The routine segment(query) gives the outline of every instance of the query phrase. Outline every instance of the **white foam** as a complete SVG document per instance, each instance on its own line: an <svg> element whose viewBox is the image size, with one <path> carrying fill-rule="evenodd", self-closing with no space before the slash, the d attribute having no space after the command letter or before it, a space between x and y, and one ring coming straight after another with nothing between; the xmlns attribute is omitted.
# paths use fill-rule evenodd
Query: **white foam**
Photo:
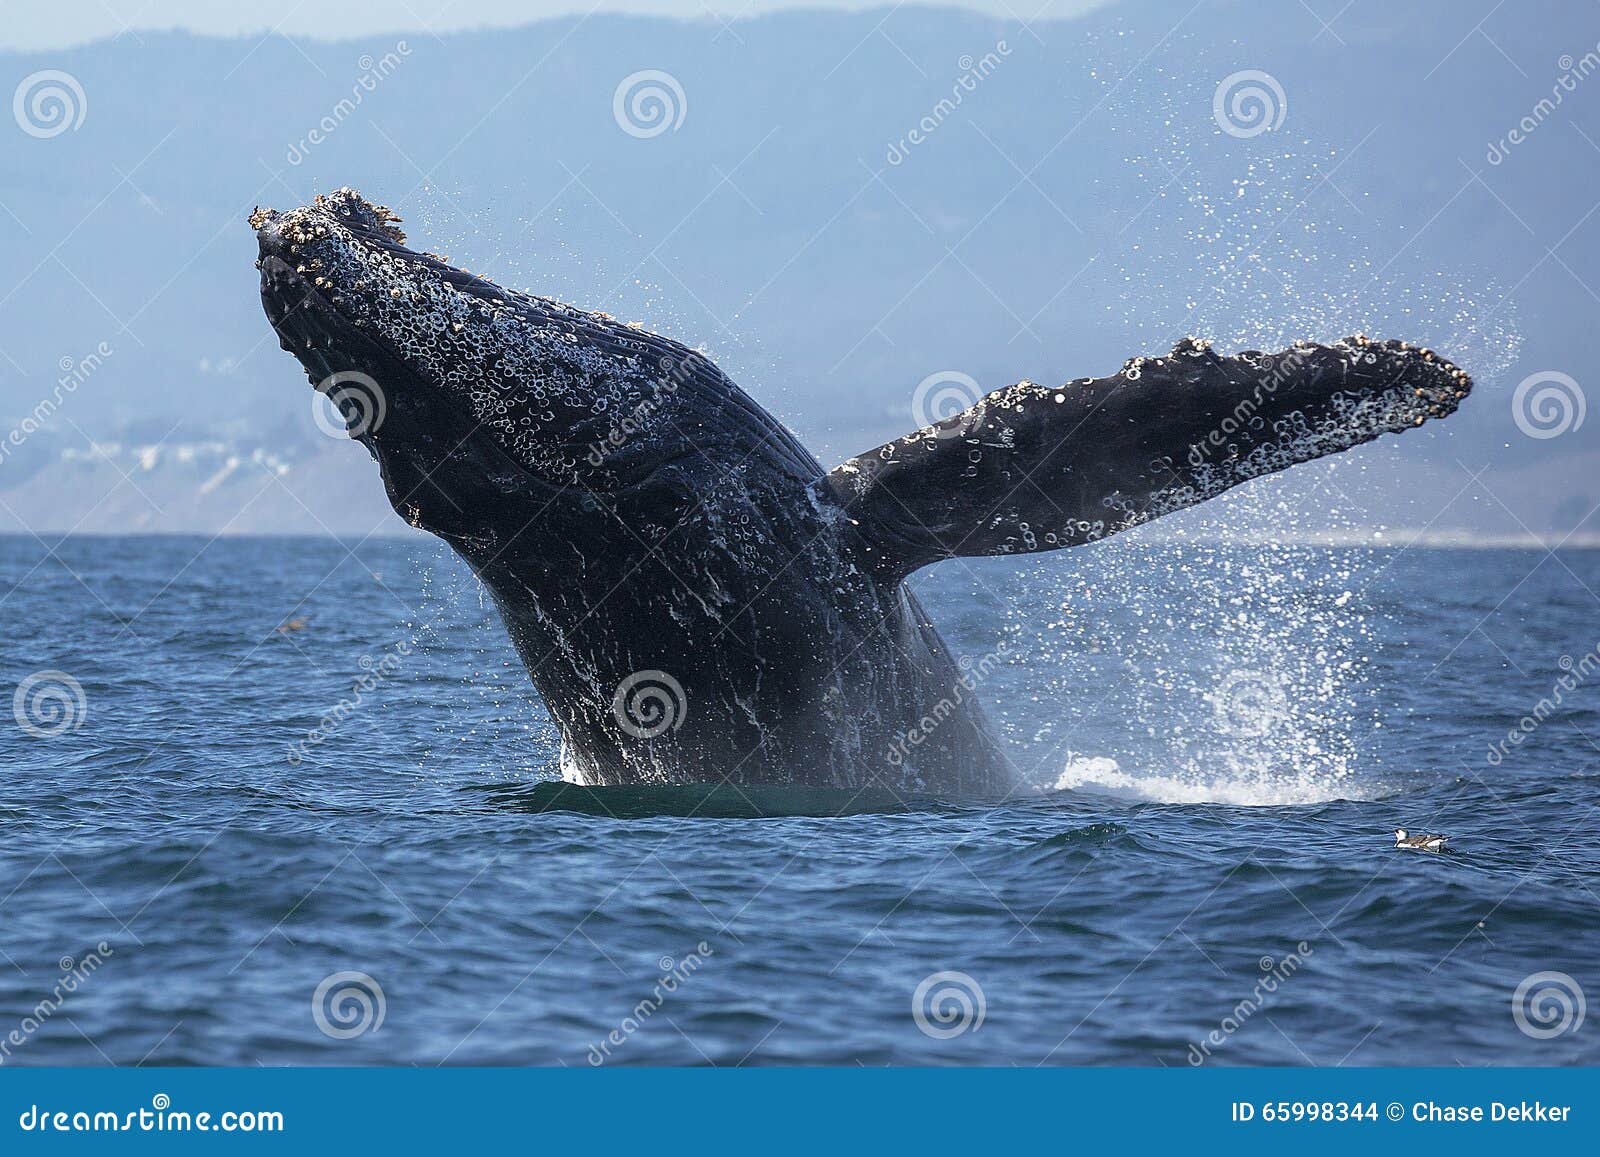
<svg viewBox="0 0 1600 1157"><path fill-rule="evenodd" d="M1072 755L1051 790L1087 790L1140 801L1176 804L1224 804L1233 806L1264 807L1306 805L1341 799L1374 798L1379 792L1369 792L1343 778L1299 771L1273 777L1253 775L1208 777L1204 775L1131 774L1122 770L1117 761L1109 757Z"/></svg>

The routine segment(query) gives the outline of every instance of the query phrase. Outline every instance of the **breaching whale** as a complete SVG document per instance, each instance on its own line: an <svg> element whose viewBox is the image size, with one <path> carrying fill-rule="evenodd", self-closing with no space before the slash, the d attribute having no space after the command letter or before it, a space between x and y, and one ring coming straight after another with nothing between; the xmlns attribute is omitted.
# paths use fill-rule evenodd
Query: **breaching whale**
<svg viewBox="0 0 1600 1157"><path fill-rule="evenodd" d="M484 582L563 740L563 774L581 784L778 783L974 795L1006 794L1018 775L985 724L966 671L903 581L918 568L948 558L1040 551L1089 543L1202 501L1245 481L1453 413L1472 385L1465 373L1425 348L1362 337L1225 356L1190 338L1163 356L1134 358L1111 376L1046 387L1023 381L992 392L966 411L825 470L797 439L699 352L606 315L503 288L406 244L395 215L346 188L289 212L255 211L263 307L278 336L376 459L390 503L405 520L446 540Z"/></svg>

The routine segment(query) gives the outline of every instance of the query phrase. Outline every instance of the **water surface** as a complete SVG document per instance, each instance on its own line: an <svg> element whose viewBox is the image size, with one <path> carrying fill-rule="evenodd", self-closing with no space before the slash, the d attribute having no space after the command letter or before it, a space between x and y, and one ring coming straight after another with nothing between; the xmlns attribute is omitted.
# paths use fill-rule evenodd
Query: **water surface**
<svg viewBox="0 0 1600 1157"><path fill-rule="evenodd" d="M0 1030L22 1035L0 1059L9 1064L1184 1064L1556 1064L1600 1061L1595 1024L1560 1032L1560 1002L1512 999L1528 976L1556 971L1600 993L1598 702L1584 659L1600 641L1600 554L1572 551L1337 551L1108 544L1057 556L944 565L916 583L958 654L1003 656L978 693L1033 786L998 804L775 789L581 791L556 785L556 735L471 575L429 540L0 539L1 684L7 693L31 673L62 670L80 683L87 710L59 736L0 727ZM1394 826L1452 834L1448 855L1395 852ZM42 1018L66 963L80 973L93 971ZM1490 752L1527 715L1525 741Z"/></svg>

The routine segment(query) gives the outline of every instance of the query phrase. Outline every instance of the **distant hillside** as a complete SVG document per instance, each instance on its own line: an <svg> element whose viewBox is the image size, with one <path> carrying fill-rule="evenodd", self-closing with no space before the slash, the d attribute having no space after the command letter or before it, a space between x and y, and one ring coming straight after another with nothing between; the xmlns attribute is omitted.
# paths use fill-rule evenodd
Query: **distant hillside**
<svg viewBox="0 0 1600 1157"><path fill-rule="evenodd" d="M1600 304L1600 215L1587 216L1600 180L1600 79L1584 78L1496 165L1485 156L1600 39L1600 8L1549 2L1493 11L1493 1L1351 6L1326 31L1302 4L1132 2L1030 27L958 11L794 12L722 23L594 16L501 31L335 43L141 34L58 53L0 56L0 79L12 87L43 69L70 73L87 103L81 127L39 136L0 120L0 434L44 423L0 458L0 524L56 530L395 530L365 453L317 433L305 380L261 318L246 214L256 203L287 206L346 182L398 209L415 239L501 281L608 311L704 347L827 460L912 428L911 394L928 374L956 370L987 386L1099 373L1194 330L1228 344L1267 345L1364 329L1436 344L1480 375L1479 395L1445 427L1372 450L1336 477L1343 496L1325 499L1329 526L1360 520L1479 534L1563 533L1596 502L1597 421L1551 439L1526 438L1511 420L1512 388L1531 372L1559 369L1580 379ZM1282 124L1258 135L1224 133L1214 100L1225 76L1261 70L1282 86ZM642 70L668 74L673 127L619 123L618 85ZM41 418L39 408L103 341L110 351Z"/></svg>

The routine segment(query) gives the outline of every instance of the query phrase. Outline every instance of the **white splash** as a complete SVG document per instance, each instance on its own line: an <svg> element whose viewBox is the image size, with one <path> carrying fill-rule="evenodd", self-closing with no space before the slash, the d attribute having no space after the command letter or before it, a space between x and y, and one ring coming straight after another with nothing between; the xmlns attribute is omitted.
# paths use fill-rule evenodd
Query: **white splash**
<svg viewBox="0 0 1600 1157"><path fill-rule="evenodd" d="M1371 799L1386 794L1367 782L1329 779L1317 773L1302 772L1285 775L1222 774L1210 777L1189 772L1179 775L1152 773L1131 774L1122 770L1117 761L1109 757L1071 755L1050 791L1085 790L1132 800L1172 804L1217 804L1252 807L1309 805L1340 799Z"/></svg>

